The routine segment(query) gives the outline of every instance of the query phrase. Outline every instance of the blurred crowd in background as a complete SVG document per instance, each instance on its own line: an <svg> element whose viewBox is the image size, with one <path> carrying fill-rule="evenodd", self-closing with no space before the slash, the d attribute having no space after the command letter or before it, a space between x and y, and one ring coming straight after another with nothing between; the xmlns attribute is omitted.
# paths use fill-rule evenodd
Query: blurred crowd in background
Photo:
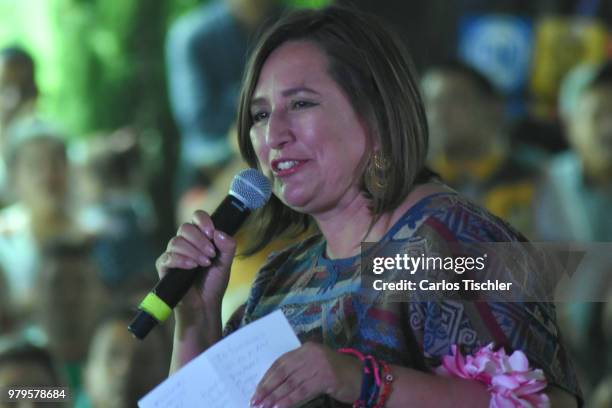
<svg viewBox="0 0 612 408"><path fill-rule="evenodd" d="M235 133L235 114L242 73L253 38L287 8L323 6L331 1L228 0L148 2L135 0L123 2L48 0L42 8L49 14L19 12L18 4L41 2L13 0L0 5L0 25L16 26L0 32L0 386L67 386L71 391L71 407L133 407L138 399L167 376L171 346L171 323L157 329L141 343L125 330L137 304L157 280L154 261L179 224L189 221L195 208L212 211L223 198L234 174L245 166L238 154ZM612 54L612 0L496 0L354 1L346 4L380 16L393 25L411 51L419 74L430 128L429 166L446 182L507 221L532 241L612 242ZM573 357L589 407L612 407L612 302L558 303L557 309L565 341ZM224 320L246 299L252 278L269 252L299 238L281 237L272 245L252 257L236 259L224 307ZM612 280L612 260L594 266L588 281L595 285ZM24 35L29 24L55 28L54 34Z"/></svg>

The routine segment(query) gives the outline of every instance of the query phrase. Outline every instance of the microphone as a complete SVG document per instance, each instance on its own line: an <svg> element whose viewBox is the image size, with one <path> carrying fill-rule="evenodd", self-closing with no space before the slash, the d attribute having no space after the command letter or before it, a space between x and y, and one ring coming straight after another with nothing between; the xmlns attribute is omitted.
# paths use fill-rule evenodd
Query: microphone
<svg viewBox="0 0 612 408"><path fill-rule="evenodd" d="M236 175L233 180L228 194L211 216L215 228L229 235L234 235L252 211L264 206L270 197L271 193L271 186L269 180L261 173L254 169L245 169ZM166 320L172 311L189 289L198 275L205 272L206 268L199 267L188 270L170 269L154 288L143 300L138 307L139 311L128 329L135 337L142 340L158 324Z"/></svg>

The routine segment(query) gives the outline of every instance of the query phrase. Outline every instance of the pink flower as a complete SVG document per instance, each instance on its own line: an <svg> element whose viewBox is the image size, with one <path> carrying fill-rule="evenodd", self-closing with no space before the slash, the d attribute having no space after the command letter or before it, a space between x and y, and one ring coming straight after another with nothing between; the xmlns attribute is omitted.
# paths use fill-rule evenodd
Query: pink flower
<svg viewBox="0 0 612 408"><path fill-rule="evenodd" d="M451 345L451 355L443 357L441 366L435 370L438 374L479 381L486 384L491 396L489 408L550 408L549 398L542 391L547 387L547 382L541 369L529 369L529 361L523 352L518 350L507 356L503 347L495 352L492 343L477 351L474 356L469 355L464 358L456 345Z"/></svg>

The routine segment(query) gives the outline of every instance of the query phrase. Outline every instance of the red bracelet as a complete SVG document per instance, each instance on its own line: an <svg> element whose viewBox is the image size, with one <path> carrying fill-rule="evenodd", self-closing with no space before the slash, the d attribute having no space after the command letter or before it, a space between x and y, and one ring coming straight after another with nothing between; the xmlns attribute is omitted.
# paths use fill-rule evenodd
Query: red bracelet
<svg viewBox="0 0 612 408"><path fill-rule="evenodd" d="M373 356L369 355L364 355L359 351L355 349L351 348L342 348L337 351L341 353L353 355L358 358L361 362L365 362L365 360L370 360L372 363L374 374L374 376L377 386L380 386L381 382L381 378L377 363L378 361Z"/></svg>
<svg viewBox="0 0 612 408"><path fill-rule="evenodd" d="M392 384L394 377L389 367L385 361L378 360L382 367L382 372L383 388L381 393L379 399L378 403L373 408L383 408L385 405L390 393L392 389Z"/></svg>
<svg viewBox="0 0 612 408"><path fill-rule="evenodd" d="M373 368L373 372L375 381L375 383L379 388L381 384L381 377L378 364L379 362L373 356L369 355L368 355L364 358L371 361L371 364Z"/></svg>
<svg viewBox="0 0 612 408"><path fill-rule="evenodd" d="M381 375L379 369L379 362L372 355L364 355L358 350L351 348L343 348L338 350L338 352L355 356L364 364L364 375L360 397L353 404L353 408L369 408L373 406L371 404L375 402L380 392L381 380ZM364 388L368 380L367 376L374 379L375 389L373 390ZM368 361L370 363L371 371L368 367ZM370 393L368 397L366 391Z"/></svg>
<svg viewBox="0 0 612 408"><path fill-rule="evenodd" d="M359 351L353 348L343 348L336 350L340 353L353 355L363 362L364 361L366 357Z"/></svg>

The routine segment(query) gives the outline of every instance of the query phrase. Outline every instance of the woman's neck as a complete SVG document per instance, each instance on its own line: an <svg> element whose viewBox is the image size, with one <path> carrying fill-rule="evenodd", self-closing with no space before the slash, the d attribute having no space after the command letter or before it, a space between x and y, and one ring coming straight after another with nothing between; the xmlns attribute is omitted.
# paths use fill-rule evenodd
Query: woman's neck
<svg viewBox="0 0 612 408"><path fill-rule="evenodd" d="M359 193L346 202L323 214L317 214L313 216L327 243L326 248L326 256L331 259L347 258L358 254L360 249L361 242L367 239L371 241L374 235L374 229L376 225L370 229L373 217L368 206L368 201L366 197ZM376 224L380 224L379 220Z"/></svg>
<svg viewBox="0 0 612 408"><path fill-rule="evenodd" d="M326 240L326 256L331 259L339 259L359 255L361 242L378 242L392 227L409 208L428 195L440 192L452 192L452 190L438 183L427 183L415 187L408 195L402 204L392 211L382 214L372 226L374 219L368 206L369 202L366 197L361 194L357 195L343 205L339 206L324 214L313 215L319 228Z"/></svg>

